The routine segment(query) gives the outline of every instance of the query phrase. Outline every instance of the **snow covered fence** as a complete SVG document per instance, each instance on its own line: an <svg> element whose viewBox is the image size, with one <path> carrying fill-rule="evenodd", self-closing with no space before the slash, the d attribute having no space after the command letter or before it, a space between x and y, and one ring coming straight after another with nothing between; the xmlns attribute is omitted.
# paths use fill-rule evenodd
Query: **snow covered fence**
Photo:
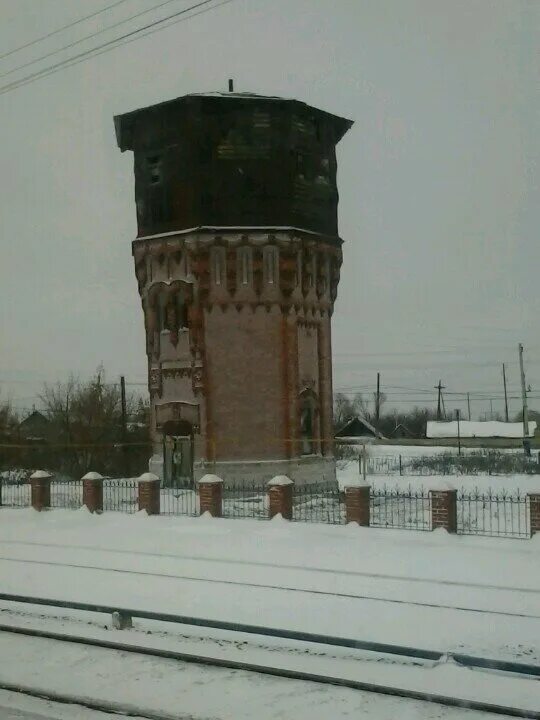
<svg viewBox="0 0 540 720"><path fill-rule="evenodd" d="M279 477L268 483L236 482L230 485L213 476L203 477L197 486L163 486L156 477L146 474L138 478L110 479L91 472L80 480L57 479L45 472L38 472L28 481L0 481L0 504L17 507L33 505L36 509L51 508L76 509L84 505L91 511L109 510L132 513L145 509L148 514L186 515L195 516L206 513L216 517L256 519L267 519L278 515L294 521L333 524L343 524L353 521L366 526L427 531L441 527L459 534L528 538L536 532L540 533L540 493L531 488L528 494L515 489L510 492L453 487L445 477L425 479L427 487L376 485L363 484L362 478L349 478L342 484L296 485L287 478Z"/></svg>

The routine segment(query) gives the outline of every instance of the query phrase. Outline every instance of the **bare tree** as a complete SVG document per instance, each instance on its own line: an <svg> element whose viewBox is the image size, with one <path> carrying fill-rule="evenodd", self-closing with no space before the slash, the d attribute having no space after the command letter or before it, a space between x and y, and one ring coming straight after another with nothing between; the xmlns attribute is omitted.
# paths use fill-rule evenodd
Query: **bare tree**
<svg viewBox="0 0 540 720"><path fill-rule="evenodd" d="M45 386L40 397L46 415L51 422L56 452L51 461L57 468L71 475L80 476L91 469L107 474L120 474L125 464L120 444L124 438L122 424L121 392L117 383L106 383L104 369L99 367L94 376L88 382L82 382L73 376L65 383ZM129 445L135 444L132 437L138 438L141 445L145 445L147 438L143 421L128 425L125 438ZM145 405L130 394L126 400L128 417L145 418Z"/></svg>

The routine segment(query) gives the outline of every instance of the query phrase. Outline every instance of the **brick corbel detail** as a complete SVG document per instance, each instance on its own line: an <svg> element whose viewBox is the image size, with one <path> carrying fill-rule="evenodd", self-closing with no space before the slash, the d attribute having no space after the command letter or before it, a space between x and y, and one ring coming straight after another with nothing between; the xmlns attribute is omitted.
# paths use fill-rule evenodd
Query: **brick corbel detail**
<svg viewBox="0 0 540 720"><path fill-rule="evenodd" d="M530 514L530 530L532 536L536 533L540 533L540 492L538 493L533 493L528 495L529 500Z"/></svg>
<svg viewBox="0 0 540 720"><path fill-rule="evenodd" d="M269 517L272 518L279 514L285 519L292 520L293 498L293 481L286 476L277 476L270 480L267 485L268 491L269 513Z"/></svg>
<svg viewBox="0 0 540 720"><path fill-rule="evenodd" d="M138 478L138 503L139 511L146 510L148 515L160 515L160 485L159 478L155 475L151 473L145 473Z"/></svg>
<svg viewBox="0 0 540 720"><path fill-rule="evenodd" d="M199 494L200 514L202 515L207 512L213 517L222 517L223 507L223 480L215 475L206 474L200 479L198 485Z"/></svg>
<svg viewBox="0 0 540 720"><path fill-rule="evenodd" d="M444 490L430 491L431 499L431 512L432 530L442 527L446 529L449 533L457 533L457 491L452 489Z"/></svg>
<svg viewBox="0 0 540 720"><path fill-rule="evenodd" d="M368 527L370 524L370 491L371 489L369 485L363 485L361 486L345 487L345 494L346 522L356 522L358 525Z"/></svg>
<svg viewBox="0 0 540 720"><path fill-rule="evenodd" d="M103 478L99 473L93 472L89 472L82 477L83 487L83 503L91 513L103 511Z"/></svg>
<svg viewBox="0 0 540 720"><path fill-rule="evenodd" d="M30 476L31 490L31 505L37 512L50 507L50 491L51 481L53 476L49 473L45 471L36 471Z"/></svg>

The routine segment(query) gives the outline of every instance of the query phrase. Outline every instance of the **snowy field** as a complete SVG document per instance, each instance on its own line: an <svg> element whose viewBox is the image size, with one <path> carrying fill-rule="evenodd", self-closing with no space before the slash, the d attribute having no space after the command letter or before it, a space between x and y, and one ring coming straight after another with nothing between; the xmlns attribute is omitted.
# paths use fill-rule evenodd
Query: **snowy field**
<svg viewBox="0 0 540 720"><path fill-rule="evenodd" d="M3 592L67 599L307 631L524 662L540 662L540 623L539 536L527 541L449 536L445 531L426 533L289 523L280 519L266 522L179 517L151 517L114 513L92 516L85 510L43 512L2 509L0 513L0 568ZM119 653L3 634L0 638L0 656L11 658L0 666L0 681L36 683L68 692L98 692L112 701L128 700L137 707L177 711L180 696L185 718L285 718L323 720L356 716L383 720L392 718L488 718L481 714L353 691L212 668L197 668L155 659L126 657ZM384 658L375 662L363 652L332 648L294 647L286 641L246 636L231 638L223 632L138 621L132 632L111 631L108 616L82 616L76 612L1 603L2 623L24 624L129 641L252 660L270 656L282 665L401 683L452 694L456 691L498 699L501 703L526 702L540 708L540 683L457 669L452 663L415 667Z"/></svg>

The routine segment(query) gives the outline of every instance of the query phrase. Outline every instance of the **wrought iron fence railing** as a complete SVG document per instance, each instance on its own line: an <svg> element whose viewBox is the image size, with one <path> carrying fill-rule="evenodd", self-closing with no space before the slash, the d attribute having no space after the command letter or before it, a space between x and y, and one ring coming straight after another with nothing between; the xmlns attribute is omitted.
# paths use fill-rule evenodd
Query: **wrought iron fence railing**
<svg viewBox="0 0 540 720"><path fill-rule="evenodd" d="M247 481L232 483L225 483L223 487L223 499L222 503L223 513L223 517L230 518L241 518L264 519L268 517L269 511L269 505L266 484Z"/></svg>
<svg viewBox="0 0 540 720"><path fill-rule="evenodd" d="M466 491L462 489L457 495L457 532L461 534L474 535L497 536L520 538L529 538L531 534L530 523L529 501L527 496L518 491L514 493L500 492L492 492Z"/></svg>
<svg viewBox="0 0 540 720"><path fill-rule="evenodd" d="M136 478L117 479L111 478L106 478L103 482L103 507L104 511L118 511L128 513L135 513L138 509L138 484Z"/></svg>
<svg viewBox="0 0 540 720"><path fill-rule="evenodd" d="M370 495L370 525L376 527L424 530L431 530L431 499L429 491L407 489L382 487L384 488L372 488Z"/></svg>
<svg viewBox="0 0 540 720"><path fill-rule="evenodd" d="M531 534L531 510L529 496L519 491L484 491L462 487L456 497L456 524L458 534L521 538L529 538ZM431 530L433 511L430 489L372 484L370 492L370 523L371 527L419 530ZM292 521L333 524L345 524L347 515L344 492L337 483L294 485L292 500ZM222 516L228 518L268 519L269 515L268 487L263 483L237 481L233 483L224 483L222 494ZM103 482L103 510L133 513L138 511L138 482L136 478L119 479L105 478ZM169 486L160 488L160 513L168 515L196 516L200 514L200 501L197 487L192 485ZM56 508L75 509L83 505L83 481L52 479L49 506ZM32 501L30 483L26 480L4 480L0 481L0 504L9 507L29 507Z"/></svg>
<svg viewBox="0 0 540 720"><path fill-rule="evenodd" d="M540 454L534 453L530 457L517 453L485 452L470 452L460 455L455 452L434 455L412 456L396 455L380 457L368 456L366 460L366 475L394 475L409 476L456 475L500 475L523 474L540 474ZM363 459L360 454L358 458L359 471L362 472Z"/></svg>
<svg viewBox="0 0 540 720"><path fill-rule="evenodd" d="M292 519L297 521L336 524L344 524L346 519L344 497L337 484L329 484L295 486L293 496Z"/></svg>

